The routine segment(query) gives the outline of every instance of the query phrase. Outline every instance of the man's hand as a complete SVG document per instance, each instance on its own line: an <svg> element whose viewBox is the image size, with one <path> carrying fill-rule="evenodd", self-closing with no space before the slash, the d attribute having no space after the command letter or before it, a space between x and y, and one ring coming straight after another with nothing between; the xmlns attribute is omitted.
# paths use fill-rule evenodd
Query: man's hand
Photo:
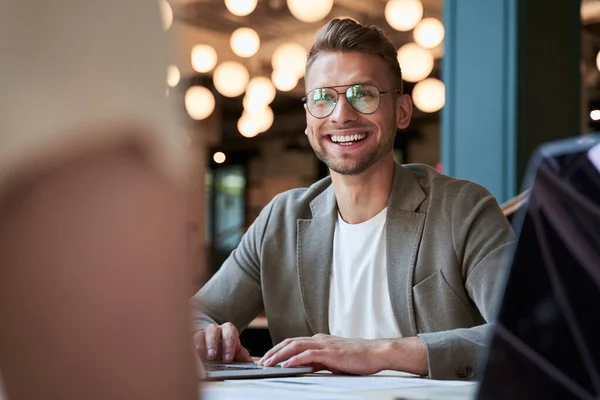
<svg viewBox="0 0 600 400"><path fill-rule="evenodd" d="M267 352L259 362L260 365L271 366L283 361L282 367L291 367L301 365L310 365L316 370L326 369L338 373L363 374L371 374L376 373L386 368L385 359L386 350L389 346L389 341L381 340L348 339L321 334L310 337L302 337L285 340Z"/></svg>
<svg viewBox="0 0 600 400"><path fill-rule="evenodd" d="M228 322L221 325L213 324L209 325L206 329L196 332L193 337L194 344L201 358L209 360L221 359L224 362L228 363L234 361L252 362L252 359L248 351L241 345L237 328L233 324Z"/></svg>
<svg viewBox="0 0 600 400"><path fill-rule="evenodd" d="M272 366L283 361L282 367L290 367L302 365L310 365L316 370L326 369L336 373L345 373L361 375L372 374L388 369L408 372L427 376L428 369L426 348L423 342L417 337L408 338L367 340L361 339L348 339L321 334L311 337L303 337L284 340L272 349L259 361L259 365Z"/></svg>

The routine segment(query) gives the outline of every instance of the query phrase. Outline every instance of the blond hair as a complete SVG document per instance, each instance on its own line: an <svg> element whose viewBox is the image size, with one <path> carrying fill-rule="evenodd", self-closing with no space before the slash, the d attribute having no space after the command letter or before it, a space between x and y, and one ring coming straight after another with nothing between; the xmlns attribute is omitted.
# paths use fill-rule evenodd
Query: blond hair
<svg viewBox="0 0 600 400"><path fill-rule="evenodd" d="M402 94L403 86L401 69L397 57L397 52L394 46L381 29L373 25L369 26L363 25L355 19L344 17L346 18L335 18L319 29L314 42L309 52L306 68L307 72L317 57L321 52L349 52L351 51L375 55L378 56L386 62L396 90L397 88Z"/></svg>

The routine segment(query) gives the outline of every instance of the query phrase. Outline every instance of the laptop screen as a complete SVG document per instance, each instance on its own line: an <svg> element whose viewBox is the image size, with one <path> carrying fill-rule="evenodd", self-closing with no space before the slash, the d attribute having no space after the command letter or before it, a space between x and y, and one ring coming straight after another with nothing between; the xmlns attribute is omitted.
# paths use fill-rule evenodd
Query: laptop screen
<svg viewBox="0 0 600 400"><path fill-rule="evenodd" d="M479 395L481 399L558 398L599 398L600 389L600 144L599 136L591 136L583 140L571 140L552 144L541 149L531 164L526 185L530 192L529 200L514 220L515 230L519 235L492 339Z"/></svg>

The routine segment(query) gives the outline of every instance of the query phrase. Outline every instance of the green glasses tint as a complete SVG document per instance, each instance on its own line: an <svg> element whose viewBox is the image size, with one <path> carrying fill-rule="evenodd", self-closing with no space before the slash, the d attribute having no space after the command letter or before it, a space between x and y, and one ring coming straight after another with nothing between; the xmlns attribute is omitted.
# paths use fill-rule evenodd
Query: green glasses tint
<svg viewBox="0 0 600 400"><path fill-rule="evenodd" d="M400 93L399 89L392 89L385 91L381 91L375 86L371 84L356 84L348 87L344 94L347 100L354 109L363 114L372 114L377 110L380 104L380 95L395 91ZM341 87L347 87L345 86L337 86L312 89L302 101L306 103L309 113L316 118L325 118L331 114L335 108L338 102L340 93L335 89Z"/></svg>

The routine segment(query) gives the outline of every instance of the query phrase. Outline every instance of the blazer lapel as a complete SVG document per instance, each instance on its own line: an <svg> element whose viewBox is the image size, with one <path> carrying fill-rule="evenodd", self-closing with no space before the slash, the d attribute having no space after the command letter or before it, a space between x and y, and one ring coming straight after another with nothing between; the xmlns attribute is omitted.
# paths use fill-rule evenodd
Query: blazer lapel
<svg viewBox="0 0 600 400"><path fill-rule="evenodd" d="M329 308L330 275L332 262L334 229L337 216L337 206L332 186L330 186L311 202L312 219L297 219L297 261L302 300L307 320L310 328L314 334L319 333L329 334L328 312Z"/></svg>
<svg viewBox="0 0 600 400"><path fill-rule="evenodd" d="M414 212L424 200L426 196L414 175L398 164L395 165L394 178L388 204L386 227L386 249L388 286L393 311L402 337L416 336L417 332L412 291L415 265L425 219L425 213Z"/></svg>

